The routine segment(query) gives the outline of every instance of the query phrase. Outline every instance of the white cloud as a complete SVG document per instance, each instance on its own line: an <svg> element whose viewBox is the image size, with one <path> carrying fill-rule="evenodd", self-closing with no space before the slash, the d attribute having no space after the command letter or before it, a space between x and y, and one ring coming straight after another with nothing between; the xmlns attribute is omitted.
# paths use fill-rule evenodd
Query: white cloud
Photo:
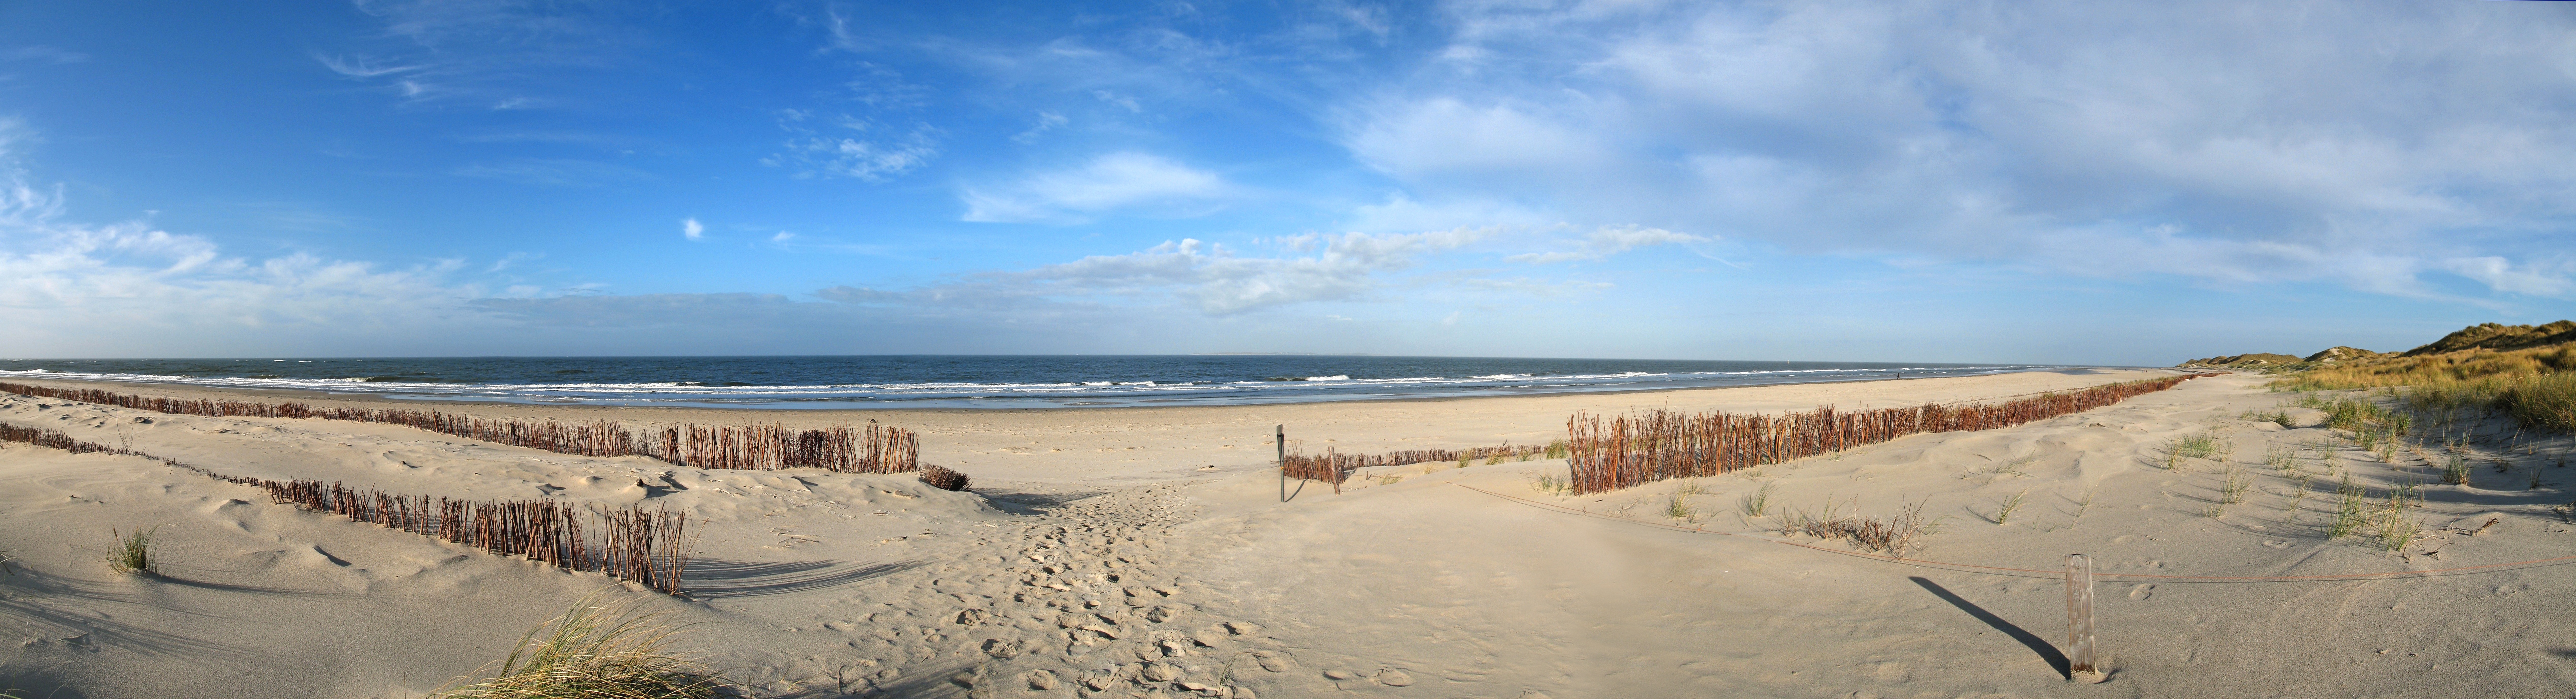
<svg viewBox="0 0 2576 699"><path fill-rule="evenodd" d="M966 188L960 197L968 208L962 220L980 222L1080 223L1110 212L1128 211L1164 216L1188 216L1206 212L1235 194L1235 188L1216 174L1153 155L1131 152L1104 154L1077 168L1031 174L1013 182Z"/></svg>
<svg viewBox="0 0 2576 699"><path fill-rule="evenodd" d="M450 280L462 262L448 259L395 270L364 262L329 260L299 253L264 259L225 256L210 239L158 230L140 221L93 226L64 221L61 194L36 187L10 156L10 145L22 133L11 124L0 122L0 314L13 329L4 351L21 356L216 356L300 346L322 347L315 340L337 340L336 347L362 347L384 352L472 325L455 310L471 292Z"/></svg>
<svg viewBox="0 0 2576 699"><path fill-rule="evenodd" d="M2502 293L2569 294L2548 259L2576 211L2562 193L2576 187L2576 120L2567 119L2563 89L2576 59L2576 16L2538 3L2358 3L2326 15L2297 4L2043 2L1963 9L1951 2L1822 2L1730 4L1595 2L1473 3L1446 6L1451 45L1414 74L1352 100L1337 114L1342 143L1362 162L1396 179L1421 210L1505 202L1559 221L1626 222L1767 242L1793 253L1867 254L2031 264L2078 275L2155 271L2216 281L2328 279L2370 290L2418 289L2423 272L2453 271ZM2188 250L2218 257L2137 259L2129 255Z"/></svg>
<svg viewBox="0 0 2576 699"><path fill-rule="evenodd" d="M2566 298L2576 289L2576 282L2572 282L2565 270L2552 273L2526 267L2519 268L2504 258L2490 256L2471 258L2456 258L2443 261L2439 267L2484 284L2498 291L2514 294Z"/></svg>
<svg viewBox="0 0 2576 699"><path fill-rule="evenodd" d="M1505 259L1536 264L1598 260L1636 248L1666 245L1698 245L1715 241L1708 237L1633 225L1605 226L1596 229L1575 244L1575 250L1513 255Z"/></svg>
<svg viewBox="0 0 2576 699"><path fill-rule="evenodd" d="M685 219L682 223L682 231L685 239L693 241L703 240L704 226L694 217Z"/></svg>
<svg viewBox="0 0 2576 699"><path fill-rule="evenodd" d="M818 297L844 303L942 309L957 314L996 314L996 318L1046 317L1065 308L1119 306L1178 306L1211 316L1227 316L1263 308L1306 303L1368 301L1390 286L1411 283L1398 276L1420 264L1425 257L1469 245L1487 237L1492 231L1463 229L1409 234L1307 234L1273 241L1288 255L1269 257L1244 257L1225 247L1193 239L1168 242L1129 254L1092 256L1026 270L978 273L950 282L900 292L839 286L817 292Z"/></svg>

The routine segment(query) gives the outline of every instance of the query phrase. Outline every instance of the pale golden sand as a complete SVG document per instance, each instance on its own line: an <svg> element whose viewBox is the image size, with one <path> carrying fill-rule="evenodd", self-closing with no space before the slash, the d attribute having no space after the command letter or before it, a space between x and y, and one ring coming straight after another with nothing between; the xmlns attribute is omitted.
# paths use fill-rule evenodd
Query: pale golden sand
<svg viewBox="0 0 2576 699"><path fill-rule="evenodd" d="M1258 406L1041 411L759 412L471 404L437 406L496 417L815 424L869 418L922 431L924 460L974 474L979 493L938 492L904 476L703 471L637 458L583 458L488 444L398 427L311 420L194 418L22 397L0 397L0 418L245 476L337 480L399 493L670 505L704 520L691 599L658 598L714 664L761 696L1217 696L1325 696L2476 696L2563 695L2571 685L2567 566L2358 582L2101 583L2099 617L2113 675L2103 684L2068 683L2041 649L2063 641L2062 585L2056 579L1986 575L1847 557L1750 539L1639 526L1644 521L1771 536L1782 517L1742 517L1738 498L1769 482L1783 507L1891 515L1901 501L1922 501L1948 524L1920 558L2046 570L2083 551L2106 573L2285 576L2430 569L2562 557L2568 528L2541 506L2565 500L2554 468L2539 492L2484 465L2563 459L2564 439L2523 454L2481 454L2479 487L2432 486L2416 516L2428 534L2402 557L2317 532L2335 496L2315 491L2290 515L2291 478L2263 463L2270 447L2331 442L2330 433L2238 418L2281 402L2249 377L2206 378L2095 411L1997 431L1921 435L1832 456L1692 482L1693 521L1663 517L1681 482L1583 498L1549 496L1530 482L1563 461L1374 469L1337 495L1315 485L1284 505L1269 467L1271 425L1288 423L1294 446L1359 453L1549 441L1573 411L1654 408L1777 411L1985 399L2136 378L2148 372L2035 372L2002 376L1604 395ZM131 457L76 455L19 445L0 449L0 545L28 571L0 582L0 677L33 696L195 697L415 697L502 655L521 632L608 581L269 503L255 491ZM2173 438L2215 432L2257 484L2248 502L2204 516L2228 467L2207 458L2160 466ZM161 525L163 576L117 576L103 562L109 530ZM2375 490L2429 472L2407 457L2396 468L2349 448L2318 450L2306 473L2345 472ZM1984 518L2015 493L2030 503L2001 526ZM116 389L164 396L240 393L141 385ZM2492 518L2504 523L2476 537L2444 532ZM1573 515L1457 486L1593 512Z"/></svg>

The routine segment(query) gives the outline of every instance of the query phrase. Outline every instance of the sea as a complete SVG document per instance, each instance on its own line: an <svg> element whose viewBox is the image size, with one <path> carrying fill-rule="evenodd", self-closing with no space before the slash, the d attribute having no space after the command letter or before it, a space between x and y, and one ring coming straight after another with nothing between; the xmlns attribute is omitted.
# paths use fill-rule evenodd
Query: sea
<svg viewBox="0 0 2576 699"><path fill-rule="evenodd" d="M2036 365L1292 355L1056 356L897 355L893 356L505 357L0 360L0 378L89 379L255 389L290 389L426 400L775 409L931 408L948 409L1077 408L1284 403L1584 393L1978 375L2060 367Z"/></svg>

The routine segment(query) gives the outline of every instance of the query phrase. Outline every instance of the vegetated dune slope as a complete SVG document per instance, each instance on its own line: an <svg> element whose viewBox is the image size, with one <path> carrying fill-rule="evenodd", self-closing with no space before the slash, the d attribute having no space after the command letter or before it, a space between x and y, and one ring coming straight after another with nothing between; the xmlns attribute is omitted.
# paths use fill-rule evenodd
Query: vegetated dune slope
<svg viewBox="0 0 2576 699"><path fill-rule="evenodd" d="M1264 436L1284 421L1306 448L1366 452L1540 441L1575 408L1798 409L1976 398L2137 378L2133 372L2069 373L1595 397L1144 411L872 415L925 429L925 459L976 474L979 492L941 492L904 476L691 470L640 458L578 458L371 424L168 416L24 397L0 398L0 417L242 476L333 479L399 493L666 506L691 513L702 537L684 598L632 593L689 627L687 644L760 696L1425 696L1955 696L2532 695L2568 687L2569 566L2372 581L2101 582L2098 615L2113 674L2101 685L2071 683L2052 665L2064 632L2063 583L2052 574L1992 574L1834 554L1849 545L1778 533L1796 511L1887 517L1909 502L1946 521L1911 554L1914 559L2048 571L2080 551L2105 575L2303 576L2435 569L2562 557L2569 528L2543 507L2566 501L2565 439L2468 448L2480 469L2469 486L2429 485L2401 517L2422 527L2393 554L2368 536L2325 537L2347 475L2371 505L2459 453L2402 451L2384 463L2292 408L2277 421L2247 417L2283 403L2251 377L2203 378L2114 406L2005 430L1925 435L1754 471L1573 498L1537 486L1562 460L1372 468L1333 490L1311 482L1284 504ZM15 445L0 448L0 543L22 570L0 582L0 680L33 696L415 696L504 655L523 631L609 581L267 502L258 492L131 456L79 455ZM110 530L161 525L158 576L119 576L103 563ZM1756 517L1744 501L1768 488L1773 505ZM2243 502L2226 503L2229 481L2247 484Z"/></svg>

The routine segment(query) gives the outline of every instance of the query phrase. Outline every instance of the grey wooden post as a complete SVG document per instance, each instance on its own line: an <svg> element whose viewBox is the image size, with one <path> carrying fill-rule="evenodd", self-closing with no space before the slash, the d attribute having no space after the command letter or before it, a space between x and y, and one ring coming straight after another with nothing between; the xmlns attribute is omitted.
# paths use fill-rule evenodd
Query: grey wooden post
<svg viewBox="0 0 2576 699"><path fill-rule="evenodd" d="M2089 558L2083 554L2070 554L2066 561L2066 581L2068 617L2068 648L2069 672L2099 672L2096 659L2098 650L2093 613L2093 597L2092 574Z"/></svg>

